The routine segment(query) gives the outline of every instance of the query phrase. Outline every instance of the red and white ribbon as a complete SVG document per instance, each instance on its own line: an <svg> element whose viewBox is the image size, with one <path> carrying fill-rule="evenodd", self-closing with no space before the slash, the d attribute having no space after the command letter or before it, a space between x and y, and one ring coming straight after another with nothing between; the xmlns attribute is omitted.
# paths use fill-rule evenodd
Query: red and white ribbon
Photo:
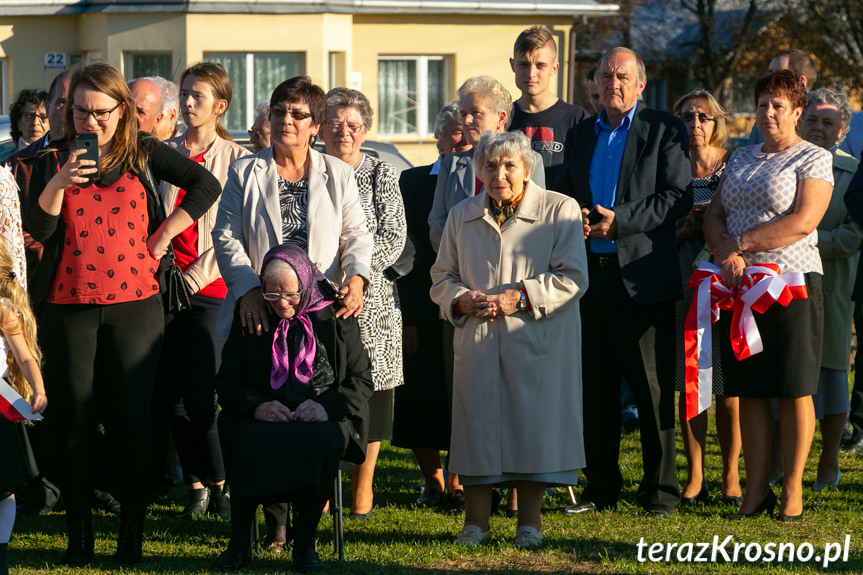
<svg viewBox="0 0 863 575"><path fill-rule="evenodd" d="M41 415L33 412L30 404L13 389L4 379L0 378L0 413L6 418L11 421L38 420L42 419Z"/></svg>
<svg viewBox="0 0 863 575"><path fill-rule="evenodd" d="M776 264L760 264L746 268L738 289L729 288L722 283L721 269L713 264L702 262L690 278L688 287L695 289L684 326L685 376L686 415L688 421L710 407L712 399L712 323L718 321L720 310L732 310L731 341L732 349L738 362L763 351L763 345L754 317L753 311L764 314L775 301L785 307L793 300L808 298L804 275L800 272L782 273L784 266Z"/></svg>

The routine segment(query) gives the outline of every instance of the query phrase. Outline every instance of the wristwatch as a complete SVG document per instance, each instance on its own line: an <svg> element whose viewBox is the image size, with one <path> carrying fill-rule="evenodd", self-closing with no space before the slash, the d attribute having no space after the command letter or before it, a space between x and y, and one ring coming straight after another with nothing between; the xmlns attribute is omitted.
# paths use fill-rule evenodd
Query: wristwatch
<svg viewBox="0 0 863 575"><path fill-rule="evenodd" d="M736 245L738 254L743 255L744 251L742 247L742 234L737 234L734 238Z"/></svg>
<svg viewBox="0 0 863 575"><path fill-rule="evenodd" d="M525 311L527 308L527 299L526 295L524 291L520 291L520 298L518 302L516 307L517 311Z"/></svg>

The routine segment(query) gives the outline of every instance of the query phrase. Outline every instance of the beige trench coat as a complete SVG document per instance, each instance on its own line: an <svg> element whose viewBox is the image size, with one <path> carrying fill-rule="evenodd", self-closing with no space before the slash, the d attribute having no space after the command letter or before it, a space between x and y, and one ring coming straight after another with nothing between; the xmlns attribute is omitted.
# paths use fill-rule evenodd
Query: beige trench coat
<svg viewBox="0 0 863 575"><path fill-rule="evenodd" d="M581 326L578 300L588 287L586 254L580 207L574 199L543 189L530 182L515 214L500 229L489 211L489 198L485 192L457 204L449 214L432 276L431 298L439 305L443 316L456 326L454 341L454 380L450 470L467 475L497 475L503 473L551 473L579 469L585 466L582 430ZM465 316L453 317L452 305L464 292L474 289L492 295L508 289L520 289L524 285L531 308L491 322Z"/></svg>
<svg viewBox="0 0 863 575"><path fill-rule="evenodd" d="M833 149L833 160L834 188L828 208L818 227L818 245L823 267L824 317L824 329L821 367L844 371L849 369L852 318L854 305L851 298L859 256L859 247L863 234L860 227L849 215L844 203L844 195L858 164L857 160L842 151Z"/></svg>

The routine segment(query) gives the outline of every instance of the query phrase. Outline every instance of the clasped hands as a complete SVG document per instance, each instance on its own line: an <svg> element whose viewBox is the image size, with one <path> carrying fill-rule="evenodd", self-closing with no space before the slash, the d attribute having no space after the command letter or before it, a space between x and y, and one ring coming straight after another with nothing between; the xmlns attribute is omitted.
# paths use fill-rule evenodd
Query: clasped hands
<svg viewBox="0 0 863 575"><path fill-rule="evenodd" d="M307 399L299 405L295 411L291 411L288 407L276 400L271 401L259 404L256 408L254 414L255 418L262 421L279 422L288 422L292 421L307 422L320 422L327 421L328 417L325 409L321 404L310 399Z"/></svg>
<svg viewBox="0 0 863 575"><path fill-rule="evenodd" d="M521 297L521 291L513 289L508 289L499 294L489 295L477 290L471 290L461 295L458 300L459 309L466 315L485 321L493 321L498 318L517 312L517 305Z"/></svg>
<svg viewBox="0 0 863 575"><path fill-rule="evenodd" d="M737 243L734 237L730 236L726 231L721 232L721 239L715 246L711 246L715 260L722 270L722 280L725 285L732 288L737 289L749 263L743 254L739 254Z"/></svg>

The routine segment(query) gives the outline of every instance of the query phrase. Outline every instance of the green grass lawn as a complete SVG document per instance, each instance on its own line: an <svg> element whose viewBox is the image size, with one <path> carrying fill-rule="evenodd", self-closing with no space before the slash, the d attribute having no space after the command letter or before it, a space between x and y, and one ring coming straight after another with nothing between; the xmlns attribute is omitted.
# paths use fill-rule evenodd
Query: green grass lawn
<svg viewBox="0 0 863 575"><path fill-rule="evenodd" d="M373 518L367 524L345 520L346 563L339 563L332 557L332 520L325 515L319 530L319 549L326 573L432 573L456 571L481 573L824 573L863 573L863 457L842 456L840 463L844 475L839 488L814 493L807 489L805 520L798 524L781 524L767 517L732 523L722 517L730 510L717 504L719 482L719 456L712 423L708 443L708 478L712 503L681 509L669 519L646 519L634 502L641 473L639 434L624 435L621 462L625 485L618 511L575 518L564 517L558 510L569 502L563 488L544 500L543 548L535 551L520 551L511 543L517 520L500 515L492 517L492 545L476 549L455 548L452 543L462 525L462 515L453 511L436 511L412 508L422 478L410 451L384 446L376 475L376 505ZM177 519L184 496L182 488L172 490L172 505L152 508L146 527L145 560L139 569L125 570L129 573L206 573L213 560L227 544L229 524L213 518L187 523ZM65 522L62 514L54 513L41 517L19 517L10 547L9 562L14 574L115 572L110 559L119 518L96 515L96 561L90 568L77 570L57 566L65 546ZM822 556L827 543L843 544L850 535L849 557L823 568L820 562L747 563L741 550L739 562L725 563L719 554L715 563L639 562L637 545L642 537L647 544L723 541L728 535L734 538L726 548L731 551L734 543L811 543L815 556ZM289 555L267 554L262 555L244 572L264 574L290 571ZM815 478L815 465L821 439L817 432L804 481L810 487ZM678 441L679 478L685 479L683 451ZM345 482L345 499L349 501L349 485Z"/></svg>

